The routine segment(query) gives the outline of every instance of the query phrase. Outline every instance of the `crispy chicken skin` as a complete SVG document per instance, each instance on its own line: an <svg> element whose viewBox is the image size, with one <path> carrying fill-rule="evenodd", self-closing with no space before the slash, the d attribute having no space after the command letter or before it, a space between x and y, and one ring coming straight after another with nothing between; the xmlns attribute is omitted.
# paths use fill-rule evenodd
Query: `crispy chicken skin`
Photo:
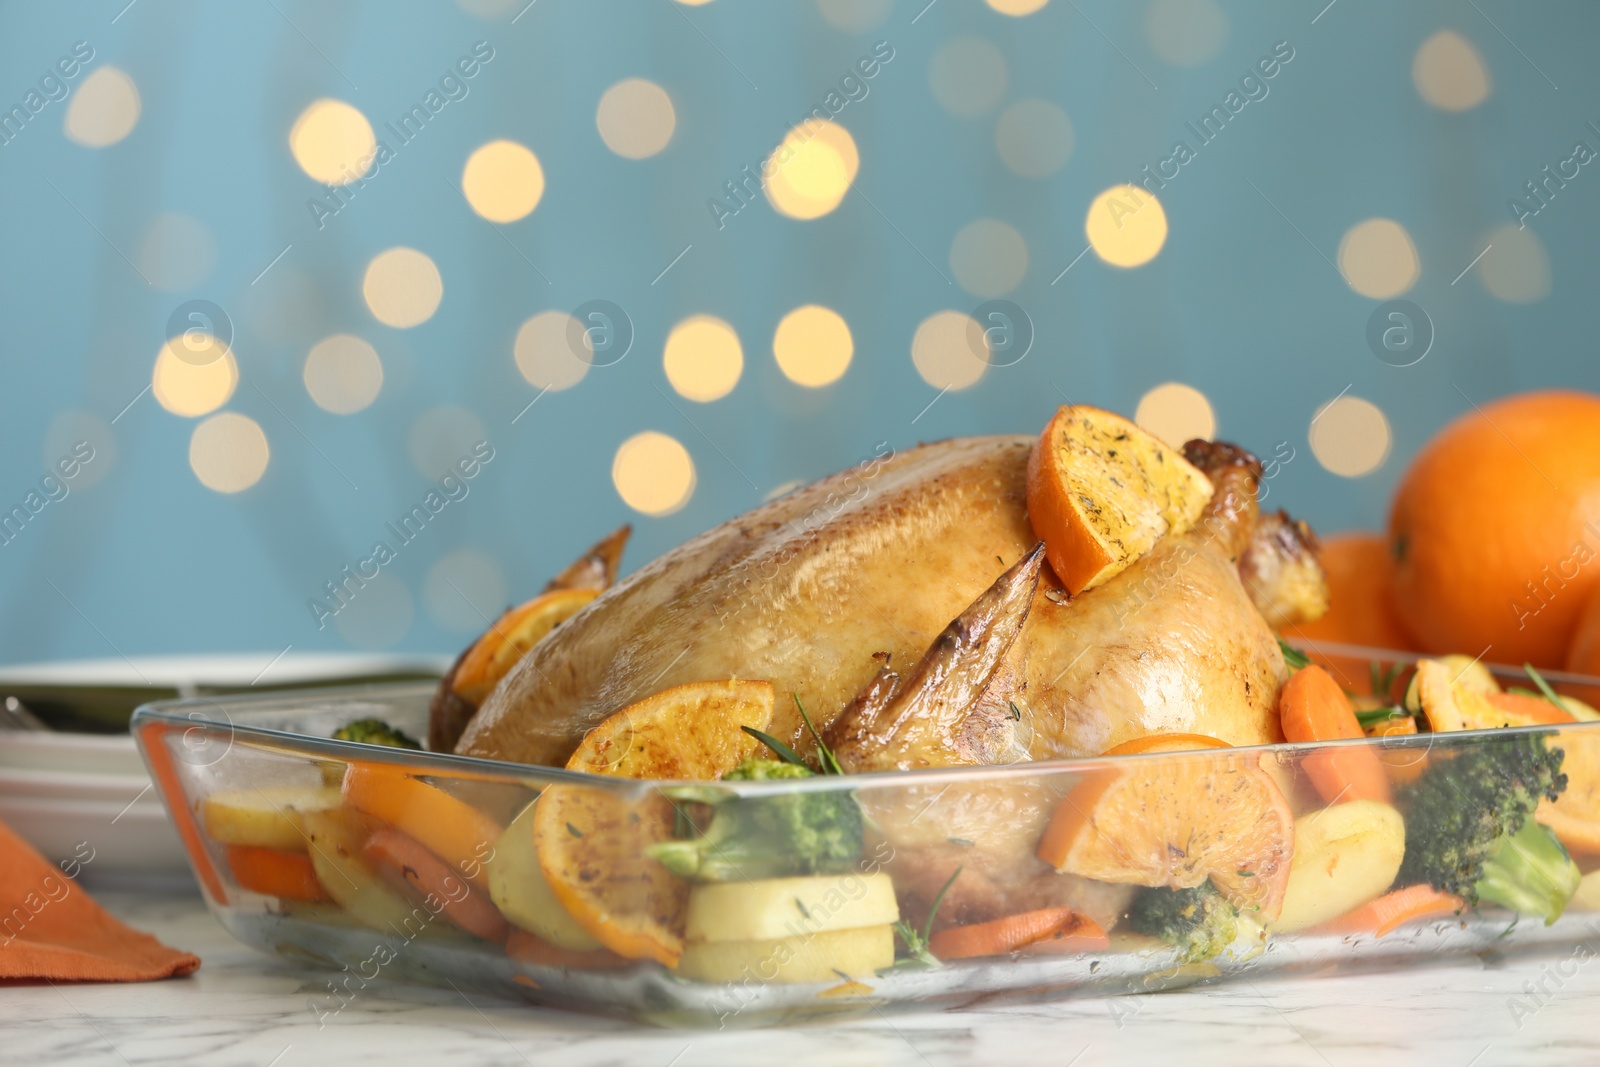
<svg viewBox="0 0 1600 1067"><path fill-rule="evenodd" d="M536 646L500 684L466 728L456 749L465 754L541 764L562 764L588 729L622 706L675 684L728 677L762 678L797 696L824 728L870 684L887 661L911 671L946 627L1036 545L1025 508L1025 469L1033 437L960 438L884 455L764 505L680 546L618 583ZM1124 740L1158 731L1204 732L1238 746L1280 740L1274 706L1285 669L1274 636L1241 580L1238 563L1256 531L1258 463L1237 449L1213 445L1201 464L1217 488L1196 528L1161 540L1146 556L1100 587L1070 599L1047 566L1041 568L1024 621L961 721L893 765L989 764L1094 754ZM782 703L771 730L804 751L811 747L791 702Z"/></svg>

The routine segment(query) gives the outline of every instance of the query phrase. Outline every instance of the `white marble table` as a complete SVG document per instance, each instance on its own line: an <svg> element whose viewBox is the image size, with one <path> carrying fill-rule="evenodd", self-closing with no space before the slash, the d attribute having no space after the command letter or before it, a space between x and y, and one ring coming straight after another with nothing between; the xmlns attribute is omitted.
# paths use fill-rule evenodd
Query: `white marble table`
<svg viewBox="0 0 1600 1067"><path fill-rule="evenodd" d="M621 1064L660 1067L763 1063L937 1067L983 1063L1072 1065L1171 1063L1326 1067L1429 1064L1482 1067L1494 1064L1600 1064L1600 964L1566 964L1567 976L1555 971L1565 956L1501 960L1470 958L1392 974L1268 979L1139 997L1082 999L1046 1005L936 1014L895 1014L835 1025L747 1031L662 1031L434 989L396 985L365 992L320 1030L306 1002L323 988L317 973L273 960L233 942L193 895L101 891L97 896L120 917L202 957L203 967L188 979L133 985L14 986L0 989L0 1062L65 1067L87 1064L169 1063L274 1067L328 1063L560 1064L564 1067ZM1531 998L1523 985L1542 981L1546 990Z"/></svg>

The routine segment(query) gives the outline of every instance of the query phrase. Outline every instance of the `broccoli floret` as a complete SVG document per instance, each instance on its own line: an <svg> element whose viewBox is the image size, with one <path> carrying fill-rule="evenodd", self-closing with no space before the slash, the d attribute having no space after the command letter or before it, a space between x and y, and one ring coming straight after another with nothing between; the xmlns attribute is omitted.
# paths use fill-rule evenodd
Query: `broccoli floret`
<svg viewBox="0 0 1600 1067"><path fill-rule="evenodd" d="M1219 955L1236 939L1239 929L1238 911L1215 888L1209 880L1197 887L1177 890L1164 887L1147 888L1140 891L1131 902L1127 917L1129 926L1136 932L1160 938L1176 948L1180 962L1193 963L1207 961Z"/></svg>
<svg viewBox="0 0 1600 1067"><path fill-rule="evenodd" d="M342 727L331 736L335 739L406 749L421 750L423 745L401 731L376 718L367 718L354 721Z"/></svg>
<svg viewBox="0 0 1600 1067"><path fill-rule="evenodd" d="M737 798L693 789L674 792L674 800L711 803L711 821L703 833L686 839L661 842L649 848L647 853L679 877L704 882L712 882L848 872L863 848L864 830L862 813L854 794L846 791L808 792L768 797ZM803 766L772 760L748 759L724 776L724 780L761 781L812 777L812 772Z"/></svg>
<svg viewBox="0 0 1600 1067"><path fill-rule="evenodd" d="M1549 828L1529 819L1518 832L1499 837L1485 862L1483 875L1475 885L1478 898L1499 904L1518 913L1542 917L1547 926L1559 918L1580 884L1581 873L1563 845Z"/></svg>
<svg viewBox="0 0 1600 1067"><path fill-rule="evenodd" d="M1399 791L1395 800L1405 819L1407 847L1396 885L1426 883L1476 904L1486 888L1495 894L1487 898L1514 908L1509 899L1524 899L1527 892L1538 896L1537 884L1560 885L1568 875L1539 842L1514 846L1504 841L1522 831L1542 798L1556 799L1566 787L1567 777L1560 770L1565 752L1559 748L1547 748L1543 733L1482 738L1453 755L1433 753L1427 769L1414 783ZM1565 898L1557 904L1543 903L1531 909L1534 914L1548 915L1552 905L1558 915ZM1531 857L1548 857L1542 865L1517 855L1505 857L1519 846ZM1510 890L1513 879L1532 878L1521 893ZM1485 870L1494 857L1494 871Z"/></svg>

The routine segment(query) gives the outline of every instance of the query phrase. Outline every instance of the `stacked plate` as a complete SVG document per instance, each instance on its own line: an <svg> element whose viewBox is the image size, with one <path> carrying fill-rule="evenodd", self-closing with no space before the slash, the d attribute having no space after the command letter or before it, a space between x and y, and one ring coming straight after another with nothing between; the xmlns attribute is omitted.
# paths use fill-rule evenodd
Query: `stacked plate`
<svg viewBox="0 0 1600 1067"><path fill-rule="evenodd" d="M188 878L185 854L125 725L136 705L172 696L440 675L448 666L448 657L265 653L257 655L140 658L7 666L0 669L0 697L16 694L30 709L57 711L68 720L101 730L121 728L119 733L0 731L0 819L48 858L92 880ZM59 725L63 718L41 715Z"/></svg>

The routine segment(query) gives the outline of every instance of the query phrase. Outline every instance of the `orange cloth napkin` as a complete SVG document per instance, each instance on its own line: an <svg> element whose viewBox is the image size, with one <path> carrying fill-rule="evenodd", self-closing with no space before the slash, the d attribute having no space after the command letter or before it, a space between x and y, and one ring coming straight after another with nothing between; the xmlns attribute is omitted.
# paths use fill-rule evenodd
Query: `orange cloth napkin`
<svg viewBox="0 0 1600 1067"><path fill-rule="evenodd" d="M52 865L0 820L0 980L141 981L187 975L201 965L197 956L171 949L150 936L127 927L103 909L62 870Z"/></svg>

